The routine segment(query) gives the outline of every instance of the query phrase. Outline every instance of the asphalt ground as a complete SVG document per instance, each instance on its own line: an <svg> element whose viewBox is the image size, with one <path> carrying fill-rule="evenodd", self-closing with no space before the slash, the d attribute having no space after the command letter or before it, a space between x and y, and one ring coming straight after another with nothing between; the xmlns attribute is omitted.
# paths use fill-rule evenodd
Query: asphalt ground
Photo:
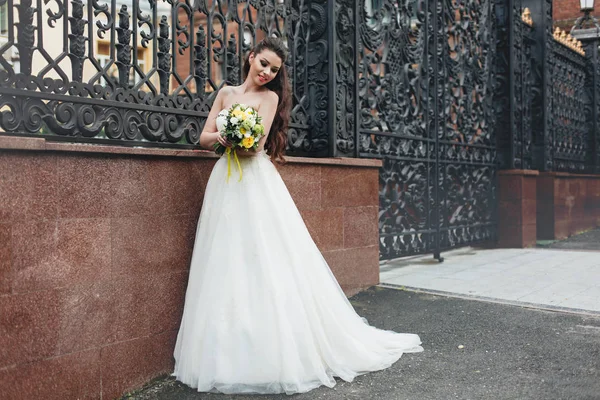
<svg viewBox="0 0 600 400"><path fill-rule="evenodd" d="M425 352L405 355L389 369L360 376L350 383L339 380L334 388L321 387L310 392L296 395L231 395L200 393L168 377L156 380L137 392L127 395L124 399L147 400L161 399L196 400L319 399L389 400L394 399L545 399L600 399L600 317L593 315L570 314L467 299L454 298L387 288L375 287L350 298L359 314L367 318L371 324L380 328L420 334Z"/></svg>
<svg viewBox="0 0 600 400"><path fill-rule="evenodd" d="M558 249L581 250L595 250L600 251L600 229L595 229L578 235L574 235L566 239L558 241L551 241L541 242L538 246L543 247Z"/></svg>

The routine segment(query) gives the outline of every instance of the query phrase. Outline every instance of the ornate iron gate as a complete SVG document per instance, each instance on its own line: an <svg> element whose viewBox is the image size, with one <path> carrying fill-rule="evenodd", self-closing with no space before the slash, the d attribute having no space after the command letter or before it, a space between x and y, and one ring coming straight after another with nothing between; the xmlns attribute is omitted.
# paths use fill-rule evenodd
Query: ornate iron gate
<svg viewBox="0 0 600 400"><path fill-rule="evenodd" d="M352 0L337 0L335 4L337 73L335 80L337 109L333 124L336 134L336 154L382 158L384 163L380 176L380 259L387 259L418 253L432 252L439 259L441 250L495 238L496 166L496 143L493 129L495 116L493 106L495 51L496 46L494 5L492 0L368 0L353 13Z"/></svg>

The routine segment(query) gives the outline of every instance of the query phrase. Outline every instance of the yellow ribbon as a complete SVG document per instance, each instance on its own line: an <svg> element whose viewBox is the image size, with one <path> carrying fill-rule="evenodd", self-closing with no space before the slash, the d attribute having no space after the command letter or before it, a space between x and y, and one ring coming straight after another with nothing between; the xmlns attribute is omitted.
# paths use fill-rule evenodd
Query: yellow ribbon
<svg viewBox="0 0 600 400"><path fill-rule="evenodd" d="M229 178L231 175L231 160L230 155L232 151L231 147L226 149L227 159L227 182L229 182ZM233 152L234 156L234 159L237 165L239 172L240 176L238 181L241 181L243 176L242 169L237 154L234 150Z"/></svg>

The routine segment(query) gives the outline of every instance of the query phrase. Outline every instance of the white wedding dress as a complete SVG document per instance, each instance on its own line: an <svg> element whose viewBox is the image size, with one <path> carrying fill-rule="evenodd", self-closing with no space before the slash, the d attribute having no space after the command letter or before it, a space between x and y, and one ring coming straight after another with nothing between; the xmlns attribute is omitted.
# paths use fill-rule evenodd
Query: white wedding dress
<svg viewBox="0 0 600 400"><path fill-rule="evenodd" d="M400 358L403 353L423 351L418 335L380 330L370 326L356 313L344 294L310 235L289 193L276 168L263 152L254 157L239 157L244 177L240 182L237 167L232 158L231 177L227 183L227 161L225 155L218 160L209 179L199 220L193 253L183 316L174 353L176 379L200 391L216 391L226 393L292 393L306 392L321 385L334 386L336 376L348 381L361 374L387 368Z"/></svg>

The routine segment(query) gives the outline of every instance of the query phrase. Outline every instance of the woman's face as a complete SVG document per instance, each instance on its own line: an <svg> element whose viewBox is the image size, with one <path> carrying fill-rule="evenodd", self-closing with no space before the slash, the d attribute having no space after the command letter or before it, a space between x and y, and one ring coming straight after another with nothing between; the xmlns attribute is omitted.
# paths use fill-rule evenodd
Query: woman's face
<svg viewBox="0 0 600 400"><path fill-rule="evenodd" d="M249 56L250 70L248 75L257 85L262 86L273 80L282 66L282 61L276 53L268 49L264 49L258 54L252 54Z"/></svg>

